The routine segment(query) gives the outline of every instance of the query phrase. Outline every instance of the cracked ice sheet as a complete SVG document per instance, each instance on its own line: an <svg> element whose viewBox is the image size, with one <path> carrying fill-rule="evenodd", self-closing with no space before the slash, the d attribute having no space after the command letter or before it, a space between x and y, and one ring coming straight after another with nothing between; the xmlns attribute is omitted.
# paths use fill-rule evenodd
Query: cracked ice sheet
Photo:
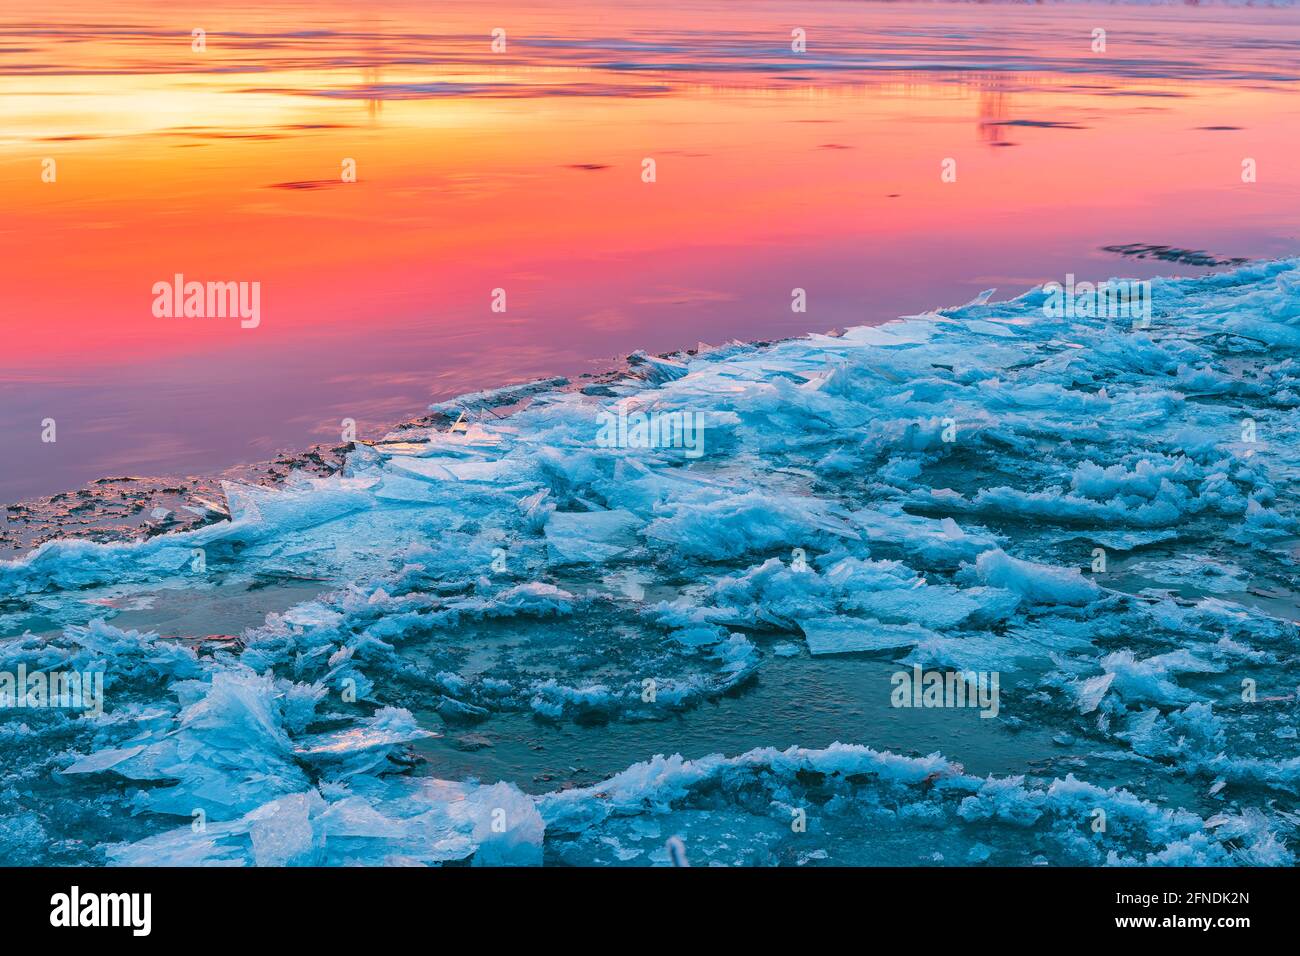
<svg viewBox="0 0 1300 956"><path fill-rule="evenodd" d="M552 383L467 397L434 410L475 417L466 433L432 425L352 450L339 476L291 475L280 488L227 485L228 520L134 544L48 543L22 560L0 563L0 668L76 668L104 673L108 708L101 719L57 710L0 713L0 769L11 803L0 819L6 860L104 861L110 848L160 839L199 808L223 834L215 862L435 862L479 856L478 820L451 819L441 802L469 802L470 783L432 786L409 749L448 722L492 723L512 712L551 722L690 720L699 704L744 694L770 665L855 667L855 656L802 656L792 640L932 667L1002 670L1000 721L1080 742L1084 752L1144 760L1140 780L1099 758L1069 765L1076 776L988 781L953 805L912 782L881 817L878 793L850 780L833 807L855 825L827 835L826 858L837 861L962 862L1287 862L1295 823L1274 808L1300 792L1294 709L1285 703L1299 682L1294 569L1300 448L1300 270L1288 260L1190 280L1154 280L1154 324L1046 317L1042 289L1006 302L981 301L874 329L631 361L627 374L590 395ZM638 848L637 835L683 830L711 862L822 860L783 853L778 824L754 818L750 791L723 787L720 805L670 802L653 821L609 817L572 859L659 862L658 848ZM122 595L166 588L195 599L288 578L318 581L320 593L230 640L114 628ZM602 447L598 414L620 401L641 411L701 413L705 422L702 457L674 448ZM1136 820L1103 849L1070 830L1077 794L1127 807ZM543 797L543 859L562 859L586 837L549 821ZM967 832L1008 819L1049 820L1031 842ZM748 756L711 764L723 778L749 774L784 782L785 772ZM956 842L921 859L904 846L923 821ZM878 853L852 842L864 819L889 835ZM475 412L523 397L529 405L500 419ZM539 843L530 829L518 853L535 862ZM1254 703L1242 700L1244 676L1258 686ZM424 725L411 714L432 707L439 717ZM182 841L180 859L208 852Z"/></svg>
<svg viewBox="0 0 1300 956"><path fill-rule="evenodd" d="M915 759L858 746L835 744L823 750L761 748L730 759L715 755L698 760L657 756L595 786L544 795L536 801L547 831L547 859L577 865L668 865L663 839L666 834L682 835L692 865L805 865L812 861L843 865L911 865L999 863L1021 860L1079 865L1217 865L1230 864L1290 865L1295 861L1268 819L1256 810L1205 820L1191 813L1159 807L1117 787L1106 789L1069 777L1030 782L1022 778L976 778L937 754ZM1081 822L1099 806L1127 838L1119 850ZM793 833L790 823L799 808L812 825L808 833Z"/></svg>
<svg viewBox="0 0 1300 956"><path fill-rule="evenodd" d="M526 865L547 862L583 865L668 865L665 836L681 836L693 865L802 865L813 861L844 865L908 865L1012 862L1026 845L1038 858L1076 864L1290 864L1295 861L1261 813L1225 814L1209 820L1140 800L1122 788L1103 789L1070 777L1029 783L1022 778L977 778L936 754L918 759L837 743L823 750L761 748L730 759L716 754L699 760L658 756L591 787L529 797L507 784L482 786L433 780L399 780L329 800L316 789L279 798L201 833L185 826L110 852L113 862L129 865L262 865L431 864L467 860L479 865ZM1100 807L1129 840L1121 852L1078 821ZM795 808L809 809L819 853L808 854L810 840L789 827ZM502 830L483 823L495 813L509 824ZM872 840L861 840L863 826L872 828Z"/></svg>
<svg viewBox="0 0 1300 956"><path fill-rule="evenodd" d="M873 619L868 620L839 617L808 620L802 625L809 649L815 655L887 650L912 646L938 636L932 631L914 624L889 625Z"/></svg>

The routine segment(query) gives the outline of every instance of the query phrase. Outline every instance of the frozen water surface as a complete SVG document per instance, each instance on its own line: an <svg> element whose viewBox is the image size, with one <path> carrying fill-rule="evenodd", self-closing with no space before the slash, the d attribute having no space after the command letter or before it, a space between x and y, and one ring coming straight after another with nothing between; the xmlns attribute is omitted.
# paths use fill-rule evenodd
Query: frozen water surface
<svg viewBox="0 0 1300 956"><path fill-rule="evenodd" d="M0 567L2 670L103 672L105 711L6 709L2 715L0 853L5 863L218 864L668 864L665 840L679 835L693 864L1293 864L1297 822L1297 472L1300 468L1300 261L1290 259L1195 279L1156 280L1150 328L1111 318L1047 318L1043 290L831 335L633 359L626 374L584 390L553 382L434 408L448 422L352 449L337 475L294 472L277 487L226 483L227 519L134 542L53 541ZM892 675L914 667L999 673L998 713L891 707ZM603 411L685 415L703 423L702 454L598 442Z"/></svg>

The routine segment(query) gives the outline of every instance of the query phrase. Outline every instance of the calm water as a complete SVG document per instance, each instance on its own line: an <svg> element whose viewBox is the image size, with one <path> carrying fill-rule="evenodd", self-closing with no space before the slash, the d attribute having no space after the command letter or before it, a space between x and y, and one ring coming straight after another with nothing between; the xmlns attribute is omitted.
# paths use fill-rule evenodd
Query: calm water
<svg viewBox="0 0 1300 956"><path fill-rule="evenodd" d="M10 0L0 12L0 218L0 502L67 489L103 475L201 473L339 436L341 418L354 418L364 436L455 393L547 374L592 372L637 347L654 351L869 323L968 299L989 286L1008 296L1052 278L1196 273L1199 267L1120 258L1101 246L1148 242L1247 258L1295 253L1300 171L1294 164L1300 15L1297 11L846 3L588 3L264 2L37 4ZM174 277L261 283L261 325L244 330L236 319L155 318L153 286ZM793 288L807 289L807 313L791 312ZM40 441L45 418L57 421L57 442ZM807 52L791 52L793 29L806 31ZM943 160L956 160L957 181L940 181ZM1257 182L1241 181L1245 158L1256 161ZM506 290L506 312L492 311L493 289ZM1106 30L1106 52L1092 51L1094 29ZM642 182L644 159L655 160L656 182ZM490 48L495 27L505 29L505 51ZM355 160L357 182L343 182L344 160ZM206 49L193 50L193 30L204 29Z"/></svg>

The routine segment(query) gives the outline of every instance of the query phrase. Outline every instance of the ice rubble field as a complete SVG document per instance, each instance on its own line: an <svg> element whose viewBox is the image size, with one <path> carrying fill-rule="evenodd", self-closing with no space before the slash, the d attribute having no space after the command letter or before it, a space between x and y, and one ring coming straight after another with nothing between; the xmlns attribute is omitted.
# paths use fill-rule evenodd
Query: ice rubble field
<svg viewBox="0 0 1300 956"><path fill-rule="evenodd" d="M664 840L680 835L692 863L1293 864L1297 824L1297 464L1300 460L1300 259L1189 280L1156 280L1150 330L1117 319L1045 318L1044 293L769 345L731 345L669 359L638 357L625 377L580 391L547 385L474 395L434 410L468 409L476 423L465 433L430 427L353 451L341 476L291 479L282 489L227 485L232 520L131 545L57 541L0 568L0 669L104 671L106 714L27 709L2 714L0 862L121 864L668 863ZM511 711L560 722L689 720L700 703L746 692L776 653L811 661L810 648L937 668L1001 672L1000 721L1078 741L1100 758L1062 776L972 776L950 757L882 753L869 740L693 759L653 755L600 784L529 796L513 784L444 780L409 747L440 727L417 724L410 708L484 726ZM189 594L299 577L323 579L322 594L229 641L119 630L101 602L170 587ZM640 411L705 413L704 454L597 446L597 413L619 402ZM57 625L42 637L22 631L35 614ZM499 417L487 409L528 395L526 407ZM791 832L792 810L807 810L807 833ZM1107 554L1107 573L1091 573L1096 547Z"/></svg>

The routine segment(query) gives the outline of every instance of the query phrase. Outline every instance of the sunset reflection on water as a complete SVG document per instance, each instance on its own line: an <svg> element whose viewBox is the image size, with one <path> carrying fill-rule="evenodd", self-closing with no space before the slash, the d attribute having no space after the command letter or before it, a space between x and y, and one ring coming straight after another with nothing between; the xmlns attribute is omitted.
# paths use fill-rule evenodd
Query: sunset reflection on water
<svg viewBox="0 0 1300 956"><path fill-rule="evenodd" d="M0 17L0 279L4 293L0 433L0 501L50 493L110 472L171 473L209 470L336 436L341 417L353 417L363 433L420 413L429 400L530 377L597 370L636 348L658 351L871 323L966 300L992 286L1006 297L1053 278L1196 273L1194 266L1119 258L1100 247L1141 241L1254 258L1295 252L1295 74L1300 18L1294 11L841 3L784 4L523 4L319 2L260 5L147 3L9 5ZM155 319L150 288L179 272L198 280L260 281L263 319L255 330L221 319ZM58 446L34 444L45 416L60 419ZM808 313L791 313L792 288L807 289ZM508 290L508 312L490 311L494 288ZM808 53L791 52L792 29L807 31ZM1258 182L1240 181L1244 157L1257 160ZM957 182L940 182L943 159L956 159ZM1094 28L1106 29L1106 53L1091 51ZM506 51L490 50L493 28L506 30ZM344 160L356 160L357 183L341 181ZM641 181L643 159L655 159L656 182ZM57 181L42 182L43 160L54 159ZM193 29L205 30L205 51L192 50Z"/></svg>

